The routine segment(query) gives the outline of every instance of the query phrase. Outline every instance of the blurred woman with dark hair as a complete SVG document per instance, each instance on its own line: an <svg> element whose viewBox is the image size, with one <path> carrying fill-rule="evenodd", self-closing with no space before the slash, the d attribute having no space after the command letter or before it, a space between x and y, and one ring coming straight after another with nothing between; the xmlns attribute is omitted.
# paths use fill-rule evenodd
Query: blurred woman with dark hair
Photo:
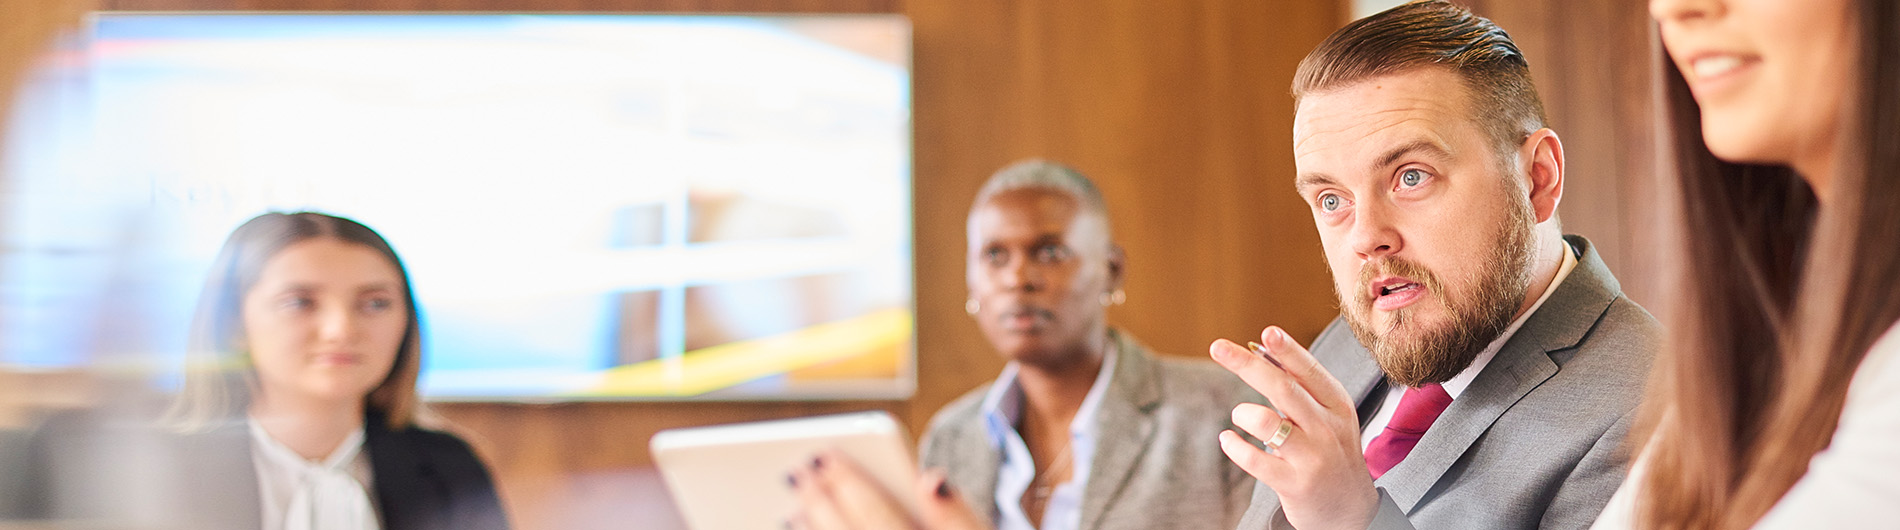
<svg viewBox="0 0 1900 530"><path fill-rule="evenodd" d="M306 212L262 214L236 229L223 246L206 283L192 329L191 354L183 391L168 414L168 424L187 439L181 464L239 485L215 490L238 495L236 500L219 495L192 495L183 515L192 527L283 529L502 529L508 526L487 470L466 443L451 434L420 428L416 383L421 362L420 323L407 274L391 246L372 229L349 219ZM241 457L249 466L230 463Z"/></svg>
<svg viewBox="0 0 1900 530"><path fill-rule="evenodd" d="M1596 526L1660 528L1841 528L1900 525L1900 332L1894 332L1900 316L1900 5L1890 0L1651 0L1667 54L1662 64L1665 159L1672 167L1678 232L1671 346L1659 357L1646 414L1649 436L1634 470Z"/></svg>

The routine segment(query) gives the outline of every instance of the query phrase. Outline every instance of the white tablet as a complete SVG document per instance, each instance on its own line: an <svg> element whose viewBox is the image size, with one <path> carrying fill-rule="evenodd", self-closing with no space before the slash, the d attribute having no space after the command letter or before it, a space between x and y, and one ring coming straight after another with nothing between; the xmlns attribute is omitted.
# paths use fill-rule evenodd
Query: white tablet
<svg viewBox="0 0 1900 530"><path fill-rule="evenodd" d="M909 493L917 472L900 425L883 410L825 416L669 430L657 433L650 442L651 453L689 527L698 530L781 529L798 508L797 498L787 482L787 474L797 467L806 465L822 449L835 449L853 458L914 514L916 509Z"/></svg>

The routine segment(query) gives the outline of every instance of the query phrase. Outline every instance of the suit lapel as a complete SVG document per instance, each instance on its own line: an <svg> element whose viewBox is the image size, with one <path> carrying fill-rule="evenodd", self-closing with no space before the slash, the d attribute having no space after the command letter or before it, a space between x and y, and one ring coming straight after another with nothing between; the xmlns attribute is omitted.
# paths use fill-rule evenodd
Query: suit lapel
<svg viewBox="0 0 1900 530"><path fill-rule="evenodd" d="M949 462L955 463L946 469L952 484L964 489L965 495L978 494L982 498L966 497L965 501L984 510L988 521L997 521L1000 516L995 497L1001 457L1000 450L988 433L987 420L979 410L976 422L950 424L957 426L945 444L953 454Z"/></svg>
<svg viewBox="0 0 1900 530"><path fill-rule="evenodd" d="M1092 460L1088 479L1083 491L1081 529L1098 528L1107 508L1126 487L1130 476L1142 457L1154 432L1154 423L1151 413L1160 400L1155 361L1149 358L1145 347L1118 332L1110 331L1117 345L1116 367L1096 414L1096 453Z"/></svg>
<svg viewBox="0 0 1900 530"><path fill-rule="evenodd" d="M1577 347L1620 292L1619 286L1586 240L1579 237L1566 237L1582 254L1576 267L1544 304L1514 333L1494 359L1440 417L1419 442L1411 454L1375 482L1386 489L1403 511L1410 513L1476 440L1485 434L1502 414L1560 369L1548 353Z"/></svg>
<svg viewBox="0 0 1900 530"><path fill-rule="evenodd" d="M384 530L407 530L431 527L432 514L445 513L448 501L444 486L436 474L431 461L426 452L418 448L409 432L390 431L382 415L372 411L365 419L365 446L372 470L373 493L378 500Z"/></svg>
<svg viewBox="0 0 1900 530"><path fill-rule="evenodd" d="M1557 367L1541 350L1519 344L1517 337L1513 338L1467 390L1454 400L1407 457L1375 482L1387 489L1402 510L1410 512L1459 458L1507 410L1530 391L1556 373Z"/></svg>
<svg viewBox="0 0 1900 530"><path fill-rule="evenodd" d="M1384 376L1369 352L1352 333L1342 316L1334 320L1311 345L1310 352L1342 385L1355 402L1362 404L1372 396L1374 390L1381 387L1380 383ZM1359 419L1362 427L1368 419L1363 417Z"/></svg>

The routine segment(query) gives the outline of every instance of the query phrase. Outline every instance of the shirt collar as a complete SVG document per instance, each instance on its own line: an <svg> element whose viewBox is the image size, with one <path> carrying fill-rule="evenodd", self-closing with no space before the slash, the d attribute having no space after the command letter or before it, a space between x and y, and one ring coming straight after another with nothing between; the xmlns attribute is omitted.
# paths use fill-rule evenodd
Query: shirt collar
<svg viewBox="0 0 1900 530"><path fill-rule="evenodd" d="M1504 345L1514 334L1551 296L1579 263L1573 248L1565 241L1562 264L1546 289L1532 306L1515 320L1475 358L1471 364L1456 376L1441 385L1448 395L1455 399L1465 390L1500 351Z"/></svg>
<svg viewBox="0 0 1900 530"><path fill-rule="evenodd" d="M1090 389L1071 424L1071 433L1092 439L1096 431L1096 423L1093 419L1110 384L1116 367L1119 350L1115 340L1111 337L1104 350L1102 365Z"/></svg>
<svg viewBox="0 0 1900 530"><path fill-rule="evenodd" d="M993 448L999 448L1003 445L1005 436L1014 431L1022 413L1022 393L1018 379L1020 368L1018 362L1012 361L1007 364L989 389L980 405L979 411L985 419L986 430ZM1112 336L1104 348L1102 366L1070 425L1070 434L1092 436L1095 430L1093 418L1111 381L1116 366L1119 348Z"/></svg>
<svg viewBox="0 0 1900 530"><path fill-rule="evenodd" d="M365 430L359 426L329 455L321 461L309 461L274 438L256 421L248 421L252 441L273 461L299 469L340 469L360 452L365 438Z"/></svg>

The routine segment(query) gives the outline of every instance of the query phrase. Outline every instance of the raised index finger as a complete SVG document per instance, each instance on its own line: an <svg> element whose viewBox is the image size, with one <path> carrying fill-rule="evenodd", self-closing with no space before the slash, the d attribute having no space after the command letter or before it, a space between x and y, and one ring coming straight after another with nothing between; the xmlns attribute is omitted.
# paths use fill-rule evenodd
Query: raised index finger
<svg viewBox="0 0 1900 530"><path fill-rule="evenodd" d="M1323 407L1336 412L1341 410L1352 411L1356 409L1355 404L1340 382L1328 372L1310 352L1295 341L1282 329L1276 326L1270 326L1261 333L1262 345L1267 351L1263 353L1300 382L1316 402Z"/></svg>
<svg viewBox="0 0 1900 530"><path fill-rule="evenodd" d="M1315 400L1300 381L1282 368L1278 368L1249 350L1225 339L1218 339L1210 347L1210 354L1221 366L1237 376L1250 387L1261 394L1282 417L1291 419L1296 426L1314 424L1333 414ZM1257 426L1243 426L1244 429L1265 428Z"/></svg>

